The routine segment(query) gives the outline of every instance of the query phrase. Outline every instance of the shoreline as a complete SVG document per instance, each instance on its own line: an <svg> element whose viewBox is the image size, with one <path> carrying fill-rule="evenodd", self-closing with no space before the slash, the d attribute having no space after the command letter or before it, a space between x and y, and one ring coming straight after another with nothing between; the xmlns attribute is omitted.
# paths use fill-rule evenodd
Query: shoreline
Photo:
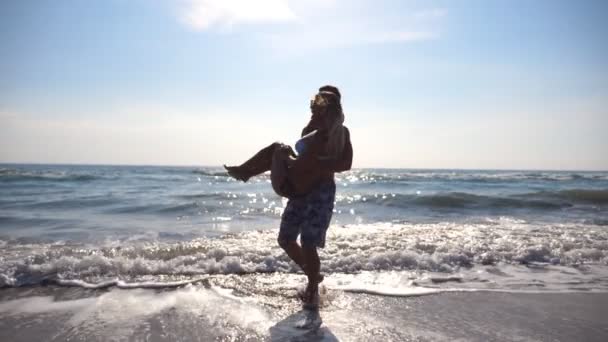
<svg viewBox="0 0 608 342"><path fill-rule="evenodd" d="M366 341L370 340L423 341L602 341L608 340L608 325L604 322L608 314L608 293L519 293L497 292L447 292L422 296L396 297L352 293L336 290L328 290L327 301L319 312L323 322L319 330L294 329L294 322L303 314L292 290L258 292L243 295L241 291L215 290L201 286L161 290L137 289L131 290L111 289L106 291L49 286L26 289L0 289L0 340L14 341L51 340L96 340L119 339L158 341L170 341L178 339L189 341L227 340L250 341Z"/></svg>

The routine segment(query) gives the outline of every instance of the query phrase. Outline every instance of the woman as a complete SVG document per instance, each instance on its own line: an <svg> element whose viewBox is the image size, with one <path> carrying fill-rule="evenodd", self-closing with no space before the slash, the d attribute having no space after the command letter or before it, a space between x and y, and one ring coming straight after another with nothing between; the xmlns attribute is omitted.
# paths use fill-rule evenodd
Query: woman
<svg viewBox="0 0 608 342"><path fill-rule="evenodd" d="M349 131L343 124L344 118L341 103L341 94L336 87L327 85L320 88L311 103L311 120L302 132L302 138L296 144L297 155L290 147L277 142L263 149L240 166L226 167L229 174L237 179L246 181L252 176L271 170L271 177L273 188L279 195L289 198L282 216L278 242L292 260L302 268L308 278L308 283L303 300L309 305L316 305L318 301L318 284L324 277L319 273L320 265L317 248L324 248L326 234L332 215L335 197L334 173L349 170L352 164L352 148ZM296 241L300 234L301 246Z"/></svg>

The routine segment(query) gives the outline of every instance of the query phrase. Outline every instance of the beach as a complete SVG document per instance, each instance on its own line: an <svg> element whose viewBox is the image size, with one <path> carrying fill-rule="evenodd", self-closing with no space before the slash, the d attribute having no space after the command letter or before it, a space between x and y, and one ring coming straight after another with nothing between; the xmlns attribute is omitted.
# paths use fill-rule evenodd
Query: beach
<svg viewBox="0 0 608 342"><path fill-rule="evenodd" d="M0 322L0 342L127 341L342 342L429 341L608 342L608 46L606 42L608 1L483 1L192 0L18 1L0 2Z"/></svg>
<svg viewBox="0 0 608 342"><path fill-rule="evenodd" d="M267 293L256 296L222 293L199 284L171 290L120 290L86 291L79 288L52 287L3 291L0 306L0 341L30 341L42 339L48 341L333 341L605 341L608 337L608 327L604 319L608 314L608 293L527 293L459 292L406 297L384 296L328 290L332 301L321 308L320 313L323 323L319 329L300 329L295 327L302 314L298 301L291 295L280 296Z"/></svg>

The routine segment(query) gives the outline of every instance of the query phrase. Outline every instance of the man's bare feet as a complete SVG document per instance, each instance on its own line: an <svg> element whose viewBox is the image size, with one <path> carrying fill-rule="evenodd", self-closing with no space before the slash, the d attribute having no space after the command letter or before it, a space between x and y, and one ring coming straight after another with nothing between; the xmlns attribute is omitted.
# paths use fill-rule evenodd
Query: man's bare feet
<svg viewBox="0 0 608 342"><path fill-rule="evenodd" d="M240 180L244 182L247 182L250 177L249 177L243 169L239 166L229 166L223 165L229 175L234 178L238 180Z"/></svg>
<svg viewBox="0 0 608 342"><path fill-rule="evenodd" d="M319 307L320 298L319 295L319 290L318 283L314 284L309 283L307 286L302 299L304 307L308 309L315 309Z"/></svg>
<svg viewBox="0 0 608 342"><path fill-rule="evenodd" d="M306 288L303 292L299 293L299 299L303 302L305 307L312 307L310 308L318 307L319 301L319 285L324 279L324 275L319 273L316 283L311 284L310 282L307 284Z"/></svg>

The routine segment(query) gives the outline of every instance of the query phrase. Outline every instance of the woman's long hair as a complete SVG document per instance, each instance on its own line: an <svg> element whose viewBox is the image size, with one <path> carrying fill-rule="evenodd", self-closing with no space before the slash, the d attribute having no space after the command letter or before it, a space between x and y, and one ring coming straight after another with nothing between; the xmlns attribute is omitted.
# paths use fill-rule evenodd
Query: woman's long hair
<svg viewBox="0 0 608 342"><path fill-rule="evenodd" d="M327 113L333 116L334 119L328 131L328 141L326 147L327 155L320 156L321 159L331 159L340 157L346 143L346 138L345 129L343 125L345 118L341 104L341 96L339 91L336 87L330 86L324 86L319 89L319 94L328 102Z"/></svg>

